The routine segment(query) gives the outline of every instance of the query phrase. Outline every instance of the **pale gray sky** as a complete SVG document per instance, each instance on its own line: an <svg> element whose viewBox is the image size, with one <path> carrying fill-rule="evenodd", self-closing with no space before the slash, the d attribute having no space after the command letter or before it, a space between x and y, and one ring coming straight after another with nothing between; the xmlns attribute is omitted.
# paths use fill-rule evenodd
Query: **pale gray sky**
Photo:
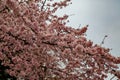
<svg viewBox="0 0 120 80"><path fill-rule="evenodd" d="M120 45L119 47L120 41L120 37L119 33L120 35L119 29L120 31L120 0L72 0L73 4L70 5L70 6L63 10L57 12L59 13L56 13L60 15L65 14L69 14L67 15L76 14L74 15L69 17L70 23L68 24L69 26L77 28L79 25L80 23L82 27L83 26L89 24L89 28L87 32L87 36L90 40L94 41L94 43L100 44L104 36L104 35L108 35L108 38L106 38L105 43L106 44L102 45L108 48L112 48L112 49L111 53L116 56L120 56Z"/></svg>
<svg viewBox="0 0 120 80"><path fill-rule="evenodd" d="M78 27L80 23L82 27L83 26L89 24L89 28L87 32L87 35L88 39L92 40L95 43L100 44L102 40L105 35L108 35L108 39L107 37L103 46L108 48L112 48L111 53L112 55L116 56L120 56L120 30L119 32L120 28L120 0L72 0L73 5L72 3L70 6L63 10L57 12L59 13L56 13L60 15L65 14L69 14L67 15L76 14L74 15L69 17L70 23L68 25L75 28L79 28ZM109 80L108 78L107 80Z"/></svg>

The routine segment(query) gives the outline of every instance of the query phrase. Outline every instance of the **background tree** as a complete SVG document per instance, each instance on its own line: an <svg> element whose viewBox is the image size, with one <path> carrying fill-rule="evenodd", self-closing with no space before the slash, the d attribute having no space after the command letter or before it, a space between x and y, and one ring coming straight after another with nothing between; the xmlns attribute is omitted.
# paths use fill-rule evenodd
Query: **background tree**
<svg viewBox="0 0 120 80"><path fill-rule="evenodd" d="M67 26L65 25L67 21L68 15L65 15L61 17L56 16L58 15L53 14L58 10L69 5L70 4L70 0L65 0L57 2L53 0L0 0L0 56L1 66L5 68L4 72L5 72L15 79L36 80L104 80L107 76L108 73L110 73L117 77L119 80L120 78L120 72L118 68L117 64L120 64L120 57L116 57L112 56L109 52L109 49L104 48L97 44L93 45L92 41L86 39L85 35L88 25L84 27L79 29L75 29ZM0 68L1 71L3 69L1 68Z"/></svg>

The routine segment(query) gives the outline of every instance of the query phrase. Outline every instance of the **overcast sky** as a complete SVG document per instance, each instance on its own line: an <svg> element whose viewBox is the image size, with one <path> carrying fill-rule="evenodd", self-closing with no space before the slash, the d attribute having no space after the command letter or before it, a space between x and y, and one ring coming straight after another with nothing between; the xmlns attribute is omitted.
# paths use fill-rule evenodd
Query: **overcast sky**
<svg viewBox="0 0 120 80"><path fill-rule="evenodd" d="M88 27L87 35L88 39L92 40L95 43L99 44L101 43L104 36L107 35L108 35L108 38L105 39L105 42L103 46L108 48L112 48L111 53L112 54L116 56L120 56L120 31L119 33L120 27L120 0L72 0L72 4L68 7L65 9L58 12L59 15L66 14L70 15L73 14L75 14L69 17L70 23L68 25L72 27L78 28L78 27L81 23L81 27L86 25L89 24L89 29Z"/></svg>
<svg viewBox="0 0 120 80"><path fill-rule="evenodd" d="M88 39L92 40L95 43L99 44L101 43L104 36L107 35L108 35L108 38L105 39L105 42L103 46L108 48L112 48L111 53L112 55L116 56L120 56L120 0L72 0L72 4L70 6L65 9L58 12L57 14L61 15L63 14L67 14L69 15L74 14L74 15L69 17L70 23L68 25L75 28L79 28L78 27L81 23L81 26L85 26L85 25L89 24L89 29L88 27L87 35Z"/></svg>

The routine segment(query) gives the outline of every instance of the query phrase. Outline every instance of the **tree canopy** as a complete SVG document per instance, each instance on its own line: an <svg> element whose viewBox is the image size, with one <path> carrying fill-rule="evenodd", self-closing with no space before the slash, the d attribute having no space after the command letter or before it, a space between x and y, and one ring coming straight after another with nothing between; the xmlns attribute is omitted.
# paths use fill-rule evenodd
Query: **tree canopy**
<svg viewBox="0 0 120 80"><path fill-rule="evenodd" d="M110 49L108 48L101 47L101 45L93 44L93 42L92 41L87 39L85 35L86 30L87 32L88 25L85 26L81 28L76 29L68 26L65 24L69 21L67 19L69 16L65 14L61 17L57 16L55 13L56 11L65 7L72 3L71 2L70 0L58 0L58 2L55 2L55 0L0 0L0 70L1 72L4 67L6 69L2 72L4 72L8 74L16 79L35 80L104 80L107 76L108 73L112 74L118 78L119 80L120 78L120 72L118 69L118 64L120 64L120 57L115 57L110 54Z"/></svg>

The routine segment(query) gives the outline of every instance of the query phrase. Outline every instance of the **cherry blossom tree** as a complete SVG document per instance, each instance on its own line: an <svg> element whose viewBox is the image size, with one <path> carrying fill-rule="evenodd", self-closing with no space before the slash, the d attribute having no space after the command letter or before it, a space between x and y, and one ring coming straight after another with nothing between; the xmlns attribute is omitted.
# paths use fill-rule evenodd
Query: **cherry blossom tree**
<svg viewBox="0 0 120 80"><path fill-rule="evenodd" d="M65 24L69 21L67 19L69 16L65 14L61 17L57 16L55 13L56 11L65 7L72 3L71 2L70 0L58 0L58 3L53 0L0 0L0 72L2 71L4 73L8 76L13 78L17 80L23 79L26 80L104 80L107 76L108 73L114 75L113 78L116 77L120 80L120 72L118 68L118 64L120 64L120 57L115 57L110 54L110 49L102 47L99 45L95 44L94 45L92 41L86 39L85 33L88 27L88 25L85 26L81 28L76 29L68 26ZM3 75L1 72L0 74Z"/></svg>

